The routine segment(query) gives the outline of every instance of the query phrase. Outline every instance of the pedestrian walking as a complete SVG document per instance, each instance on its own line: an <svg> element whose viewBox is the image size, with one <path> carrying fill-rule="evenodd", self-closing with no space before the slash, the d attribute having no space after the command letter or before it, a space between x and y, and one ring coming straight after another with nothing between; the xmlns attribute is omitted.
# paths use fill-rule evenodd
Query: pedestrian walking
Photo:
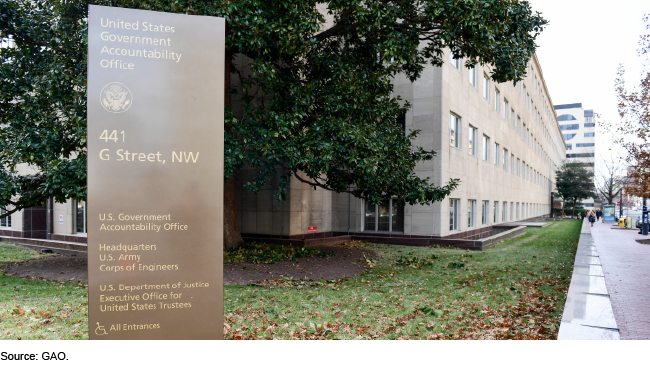
<svg viewBox="0 0 650 365"><path fill-rule="evenodd" d="M590 221L592 228L593 226L593 225L596 220L596 214L592 211L589 215L589 223Z"/></svg>
<svg viewBox="0 0 650 365"><path fill-rule="evenodd" d="M598 210L597 208L596 213L596 221L599 221L600 217L601 217L602 213L599 208Z"/></svg>

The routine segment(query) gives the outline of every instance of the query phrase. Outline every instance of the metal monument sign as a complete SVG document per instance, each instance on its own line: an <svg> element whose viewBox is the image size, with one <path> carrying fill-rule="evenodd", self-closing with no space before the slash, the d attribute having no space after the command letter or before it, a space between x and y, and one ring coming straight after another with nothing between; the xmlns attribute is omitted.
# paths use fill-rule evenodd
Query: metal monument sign
<svg viewBox="0 0 650 365"><path fill-rule="evenodd" d="M223 335L222 251L223 209L223 127L225 23L223 18L195 16L90 5L89 10L87 107L88 111L88 203L89 327L90 339L221 339Z"/></svg>

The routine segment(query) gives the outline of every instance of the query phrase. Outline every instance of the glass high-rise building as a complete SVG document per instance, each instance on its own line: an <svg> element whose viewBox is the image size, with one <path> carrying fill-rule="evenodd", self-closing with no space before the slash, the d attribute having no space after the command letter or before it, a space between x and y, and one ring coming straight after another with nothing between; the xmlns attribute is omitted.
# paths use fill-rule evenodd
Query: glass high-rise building
<svg viewBox="0 0 650 365"><path fill-rule="evenodd" d="M581 103L554 105L561 131L567 147L566 154L566 162L578 162L583 164L593 175L595 164L596 138L596 127L593 110L589 109L585 110ZM586 209L594 208L594 199L589 199L582 202Z"/></svg>

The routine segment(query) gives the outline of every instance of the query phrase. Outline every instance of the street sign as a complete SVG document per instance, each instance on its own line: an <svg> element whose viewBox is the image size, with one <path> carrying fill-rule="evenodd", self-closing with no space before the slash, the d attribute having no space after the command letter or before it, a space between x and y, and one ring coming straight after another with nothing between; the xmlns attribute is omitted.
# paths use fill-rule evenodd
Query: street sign
<svg viewBox="0 0 650 365"><path fill-rule="evenodd" d="M88 21L88 202L89 323L90 339L221 339L223 335L222 259L223 215L223 146L225 22L222 18L195 16L90 5Z"/></svg>

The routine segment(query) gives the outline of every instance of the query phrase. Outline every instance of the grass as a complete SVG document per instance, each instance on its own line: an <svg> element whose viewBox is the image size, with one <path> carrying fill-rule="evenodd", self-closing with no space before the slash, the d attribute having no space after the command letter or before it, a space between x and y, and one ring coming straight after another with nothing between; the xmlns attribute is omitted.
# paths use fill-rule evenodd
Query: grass
<svg viewBox="0 0 650 365"><path fill-rule="evenodd" d="M252 242L250 243L242 242L238 247L224 250L224 263L246 262L271 264L277 261L287 260L294 261L298 258L307 257L313 257L317 256L322 257L333 255L333 253L322 251L316 248L308 247L302 247L300 248L289 245L274 245L263 243Z"/></svg>
<svg viewBox="0 0 650 365"><path fill-rule="evenodd" d="M61 282L35 279L18 278L0 273L0 339L6 340L63 339L88 339L87 310L87 295L86 284L82 283ZM23 261L41 258L45 256L33 250L0 242L0 266L18 263Z"/></svg>
<svg viewBox="0 0 650 365"><path fill-rule="evenodd" d="M226 286L224 290L226 321L226 338L237 339L456 339L555 339L559 328L582 222L574 220L563 220L545 228L529 228L526 235L500 243L480 253L446 248L413 248L402 246L369 245L380 254L381 260L369 272L339 284L321 283L309 286L263 287Z"/></svg>
<svg viewBox="0 0 650 365"><path fill-rule="evenodd" d="M289 281L278 286L224 286L225 337L229 339L491 339L556 339L582 222L577 220L563 220L545 228L529 228L526 235L500 243L480 253L446 248L396 246L368 244L380 255L380 260L369 262L371 270L350 280L312 283ZM84 284L24 279L1 275L0 283L0 339L87 339L87 292ZM42 256L30 250L0 243L0 265Z"/></svg>

